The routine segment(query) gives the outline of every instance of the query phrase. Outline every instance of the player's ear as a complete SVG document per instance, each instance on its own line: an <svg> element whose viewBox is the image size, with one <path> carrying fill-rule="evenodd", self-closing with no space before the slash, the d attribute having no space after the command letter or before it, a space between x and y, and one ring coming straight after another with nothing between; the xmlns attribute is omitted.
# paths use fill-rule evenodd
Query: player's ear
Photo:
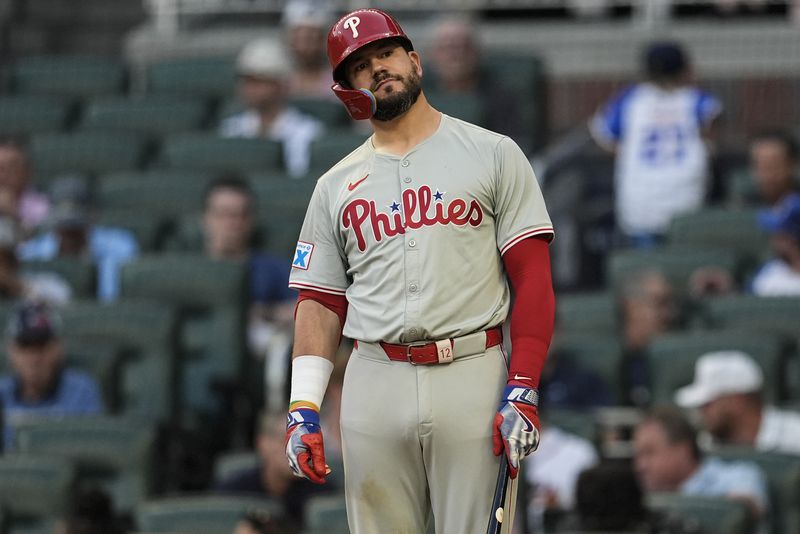
<svg viewBox="0 0 800 534"><path fill-rule="evenodd" d="M423 71L421 60L419 53L413 50L408 52L408 54L412 61L414 65L415 71L419 77L422 77Z"/></svg>

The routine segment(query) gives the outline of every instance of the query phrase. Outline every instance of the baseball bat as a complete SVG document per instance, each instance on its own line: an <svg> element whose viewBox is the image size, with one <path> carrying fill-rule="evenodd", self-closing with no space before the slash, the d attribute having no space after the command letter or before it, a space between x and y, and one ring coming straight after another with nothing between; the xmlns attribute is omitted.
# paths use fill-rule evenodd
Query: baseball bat
<svg viewBox="0 0 800 534"><path fill-rule="evenodd" d="M487 529L487 534L499 534L501 530L504 517L504 506L509 483L508 460L503 452L501 459L494 495L492 503L491 512Z"/></svg>

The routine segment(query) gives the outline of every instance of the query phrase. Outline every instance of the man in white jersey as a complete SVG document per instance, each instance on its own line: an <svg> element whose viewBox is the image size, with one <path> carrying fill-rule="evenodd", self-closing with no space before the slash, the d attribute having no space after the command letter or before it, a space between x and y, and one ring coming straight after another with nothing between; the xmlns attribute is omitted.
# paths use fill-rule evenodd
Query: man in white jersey
<svg viewBox="0 0 800 534"><path fill-rule="evenodd" d="M722 110L720 102L713 96L693 86L689 60L680 45L661 41L650 46L644 53L645 81L627 88L615 97L591 120L590 129L595 139L601 146L616 152L615 179L615 206L618 228L633 245L652 246L666 233L673 216L700 208L704 202L710 170L708 145L713 123Z"/></svg>
<svg viewBox="0 0 800 534"><path fill-rule="evenodd" d="M320 178L310 203L293 262L290 286L301 290L296 313L292 385L287 432L287 457L296 474L322 484L327 473L318 413L332 368L332 359L342 334L357 341L346 370L341 405L341 428L349 525L353 534L422 533L433 515L436 532L467 534L486 531L501 453L516 478L521 459L538 445L537 384L552 333L554 304L548 250L553 231L538 184L526 157L511 139L444 115L430 107L419 85L423 72L419 55L395 19L380 10L368 9L351 12L334 24L328 36L328 54L334 75L334 91L355 119L370 119L375 134ZM510 367L503 351L501 329L510 309L509 281L516 294L511 319L511 341L514 354Z"/></svg>

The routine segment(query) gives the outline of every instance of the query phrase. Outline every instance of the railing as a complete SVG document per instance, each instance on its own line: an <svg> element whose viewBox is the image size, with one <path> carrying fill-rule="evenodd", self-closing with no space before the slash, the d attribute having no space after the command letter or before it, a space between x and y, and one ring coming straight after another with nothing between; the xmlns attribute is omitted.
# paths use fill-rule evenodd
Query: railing
<svg viewBox="0 0 800 534"><path fill-rule="evenodd" d="M372 4L390 11L463 11L546 10L561 9L577 15L601 15L616 7L630 7L632 23L648 27L664 24L671 18L673 6L719 5L722 11L727 6L743 3L736 0L381 0ZM199 15L265 13L280 13L286 0L143 0L158 30L165 33L178 33L183 17ZM762 0L763 7L786 6L794 20L800 19L800 0ZM334 11L341 12L365 6L365 2L358 0L329 0L326 4Z"/></svg>

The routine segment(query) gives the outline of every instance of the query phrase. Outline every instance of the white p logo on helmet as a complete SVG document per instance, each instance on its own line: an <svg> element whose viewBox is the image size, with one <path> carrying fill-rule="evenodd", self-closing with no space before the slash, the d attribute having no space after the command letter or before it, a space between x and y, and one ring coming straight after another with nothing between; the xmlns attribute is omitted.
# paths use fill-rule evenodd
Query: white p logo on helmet
<svg viewBox="0 0 800 534"><path fill-rule="evenodd" d="M358 38L358 34L357 27L360 23L360 18L355 16L346 20L344 24L344 29L350 29L353 35L353 39Z"/></svg>

